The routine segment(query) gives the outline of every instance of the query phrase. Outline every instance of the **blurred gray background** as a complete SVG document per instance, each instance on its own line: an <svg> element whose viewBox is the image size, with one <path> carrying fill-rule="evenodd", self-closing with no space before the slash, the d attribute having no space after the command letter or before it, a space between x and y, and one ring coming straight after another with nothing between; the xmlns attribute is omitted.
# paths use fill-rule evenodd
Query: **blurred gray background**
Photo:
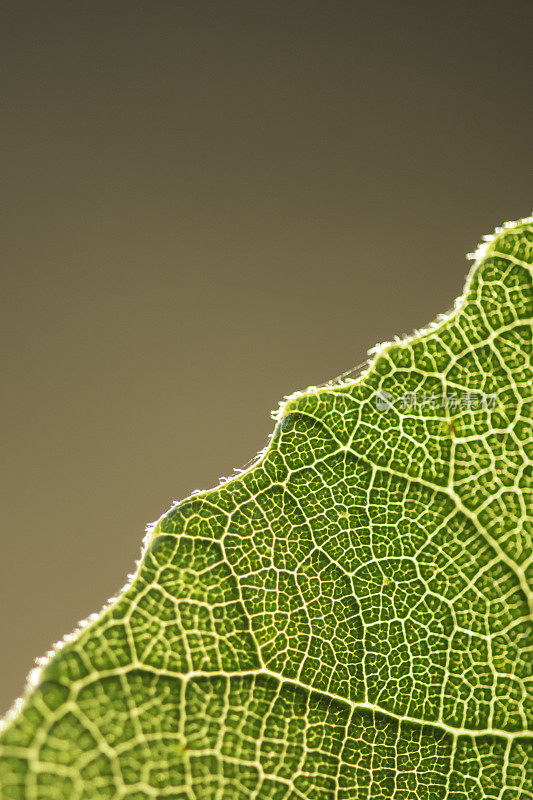
<svg viewBox="0 0 533 800"><path fill-rule="evenodd" d="M1 412L0 712L20 693L34 659L120 588L138 556L145 525L194 489L210 487L255 456L273 427L270 412L284 395L329 379L363 361L370 346L425 325L460 295L468 265L465 256L495 225L531 213L532 3L475 2L187 2L22 2L2 2L0 14L2 349Z"/></svg>

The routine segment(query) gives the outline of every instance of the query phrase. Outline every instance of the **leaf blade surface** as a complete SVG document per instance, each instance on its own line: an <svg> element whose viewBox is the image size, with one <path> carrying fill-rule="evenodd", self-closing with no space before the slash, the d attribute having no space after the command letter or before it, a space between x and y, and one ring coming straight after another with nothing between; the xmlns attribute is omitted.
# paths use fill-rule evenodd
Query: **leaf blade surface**
<svg viewBox="0 0 533 800"><path fill-rule="evenodd" d="M298 393L283 403L269 447L250 469L213 490L193 496L175 506L154 525L134 579L118 598L59 648L34 677L34 685L0 736L0 789L2 798L131 798L338 800L461 800L490 797L517 800L532 796L531 594L531 350L533 223L527 220L503 228L480 248L464 293L452 313L418 335L380 347L368 370L359 378Z"/></svg>

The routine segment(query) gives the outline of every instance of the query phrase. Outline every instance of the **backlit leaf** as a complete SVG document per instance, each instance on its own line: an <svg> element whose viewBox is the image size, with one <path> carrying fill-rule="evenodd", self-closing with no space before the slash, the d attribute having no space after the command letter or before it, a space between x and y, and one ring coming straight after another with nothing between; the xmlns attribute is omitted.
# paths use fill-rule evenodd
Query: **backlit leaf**
<svg viewBox="0 0 533 800"><path fill-rule="evenodd" d="M271 442L252 467L213 490L192 496L169 510L151 529L136 575L119 597L59 646L32 675L28 691L6 720L0 739L0 795L3 800L160 800L486 800L522 800L533 797L532 668L531 407L531 351L533 219L503 227L480 248L464 294L450 314L415 336L379 347L363 375L296 394L281 405Z"/></svg>

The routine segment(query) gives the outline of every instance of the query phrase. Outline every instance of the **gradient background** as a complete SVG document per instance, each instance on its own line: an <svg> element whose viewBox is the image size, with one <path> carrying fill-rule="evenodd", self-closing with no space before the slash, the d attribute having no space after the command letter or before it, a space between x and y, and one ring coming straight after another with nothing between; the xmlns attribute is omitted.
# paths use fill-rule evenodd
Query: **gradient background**
<svg viewBox="0 0 533 800"><path fill-rule="evenodd" d="M121 587L138 556L145 525L194 489L210 487L250 460L264 444L273 426L269 413L285 394L325 381L363 361L370 346L425 325L460 295L468 265L463 256L499 223L532 213L532 2L522 2L262 2L112 2L15 1L0 5L2 332L1 415L0 712L20 693L35 658Z"/></svg>

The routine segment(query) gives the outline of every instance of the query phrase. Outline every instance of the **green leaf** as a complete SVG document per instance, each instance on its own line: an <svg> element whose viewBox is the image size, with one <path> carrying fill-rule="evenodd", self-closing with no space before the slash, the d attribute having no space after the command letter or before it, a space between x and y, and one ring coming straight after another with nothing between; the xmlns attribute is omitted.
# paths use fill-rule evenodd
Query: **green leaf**
<svg viewBox="0 0 533 800"><path fill-rule="evenodd" d="M530 427L533 218L505 226L481 246L464 293L451 314L409 339L382 345L362 376L295 394L281 405L274 434L255 465L213 490L194 495L172 508L151 529L136 574L118 598L62 642L32 675L27 693L7 718L0 741L1 800L153 799L192 800L386 800L521 800L532 797L531 588L532 573Z"/></svg>

